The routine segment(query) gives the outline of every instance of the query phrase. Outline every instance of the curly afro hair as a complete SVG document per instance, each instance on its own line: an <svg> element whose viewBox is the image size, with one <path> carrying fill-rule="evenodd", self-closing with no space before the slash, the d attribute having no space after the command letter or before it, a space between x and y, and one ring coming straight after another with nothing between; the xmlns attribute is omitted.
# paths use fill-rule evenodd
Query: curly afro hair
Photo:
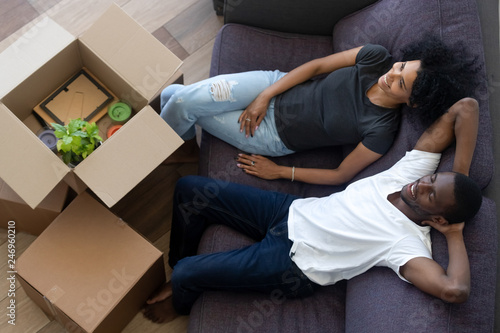
<svg viewBox="0 0 500 333"><path fill-rule="evenodd" d="M465 97L473 97L472 94L478 83L478 73L480 69L475 58L471 59L468 55L463 45L457 44L452 47L446 45L434 35L427 35L420 42L408 46L402 50L403 57L403 61L417 60L421 60L421 67L414 82L410 99L410 105L416 109L415 115L427 126L443 114L457 101Z"/></svg>

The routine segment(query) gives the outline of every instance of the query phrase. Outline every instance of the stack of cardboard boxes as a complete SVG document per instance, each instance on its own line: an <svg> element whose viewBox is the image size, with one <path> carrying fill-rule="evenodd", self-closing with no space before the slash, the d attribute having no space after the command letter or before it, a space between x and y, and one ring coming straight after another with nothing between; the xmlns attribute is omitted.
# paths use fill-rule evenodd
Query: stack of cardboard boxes
<svg viewBox="0 0 500 333"><path fill-rule="evenodd" d="M165 86L179 79L181 61L117 6L113 5L81 36L76 39L47 17L0 55L0 69L4 82L0 86L0 226L7 227L9 221L16 221L16 232L25 231L39 236L16 262L17 277L25 291L44 311L49 317L57 319L69 332L120 332L132 318L151 292L165 280L162 253L119 218L108 210L180 146L183 142L149 105ZM133 108L133 117L74 169L70 168L35 135L42 126L33 115L33 108L82 68L86 69L119 98L128 102ZM97 123L103 132L113 123L105 116Z"/></svg>

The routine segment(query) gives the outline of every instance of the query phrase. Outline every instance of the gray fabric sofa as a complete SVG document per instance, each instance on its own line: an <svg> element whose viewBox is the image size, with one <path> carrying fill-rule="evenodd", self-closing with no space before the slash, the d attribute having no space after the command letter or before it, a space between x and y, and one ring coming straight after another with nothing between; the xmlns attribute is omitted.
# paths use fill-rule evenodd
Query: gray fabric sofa
<svg viewBox="0 0 500 333"><path fill-rule="evenodd" d="M444 332L492 332L494 328L496 279L497 271L497 213L494 201L485 197L479 213L464 231L471 264L472 290L468 302L458 305L445 303L420 291L400 279L388 268L375 268L351 280L320 288L313 296L298 300L275 299L270 295L247 293L207 292L197 301L190 316L189 332ZM485 54L476 0L410 0L348 1L319 0L314 2L274 0L225 0L225 25L218 34L214 47L211 68L211 75L262 69L287 71L309 60L370 42L383 45L398 59L400 47L419 38L429 31L439 34L443 39L452 43L460 40L466 43L472 53L484 64ZM321 186L283 180L267 181L246 175L236 168L234 158L239 151L203 131L200 156L200 175L303 196L322 196L341 190L345 186ZM477 146L470 174L483 188L487 188L494 174L493 135L488 92L491 88L484 67L482 84L475 91L480 104L480 126ZM412 147L424 129L420 124L410 121L409 110L405 108L397 138L387 154L359 174L356 179L372 175L391 166ZM292 166L334 168L353 147L331 147L308 151L273 159L278 163ZM254 242L225 227L215 225L208 228L199 247L200 253L213 252L241 247ZM446 267L448 259L446 241L439 232L432 231L434 259ZM450 170L455 150L451 147L443 155L439 171ZM498 32L498 13L495 24ZM494 9L494 1L487 0ZM288 17L281 19L280 12Z"/></svg>

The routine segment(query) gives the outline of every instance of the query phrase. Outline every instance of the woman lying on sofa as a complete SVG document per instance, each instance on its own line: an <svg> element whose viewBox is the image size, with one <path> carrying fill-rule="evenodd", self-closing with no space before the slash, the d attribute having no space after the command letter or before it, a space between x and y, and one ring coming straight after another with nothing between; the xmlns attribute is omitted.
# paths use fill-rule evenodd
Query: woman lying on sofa
<svg viewBox="0 0 500 333"><path fill-rule="evenodd" d="M405 61L394 63L390 54L383 46L370 44L334 54L308 62L287 73L276 71L256 71L216 76L191 85L171 85L164 90L161 97L162 109L161 116L185 141L195 137L195 124L222 140L247 153L237 155L237 165L247 173L265 179L277 179L282 178L316 184L335 185L347 182L363 169L381 157L391 146L399 125L401 105L406 104L416 109L420 119L430 124L456 101L471 94L475 80L474 62L466 61L465 53L453 50L434 37L429 37L403 51ZM281 166L262 156L281 156L308 149L357 143L356 147L336 169L318 169ZM315 77L323 74L329 74L320 78Z"/></svg>

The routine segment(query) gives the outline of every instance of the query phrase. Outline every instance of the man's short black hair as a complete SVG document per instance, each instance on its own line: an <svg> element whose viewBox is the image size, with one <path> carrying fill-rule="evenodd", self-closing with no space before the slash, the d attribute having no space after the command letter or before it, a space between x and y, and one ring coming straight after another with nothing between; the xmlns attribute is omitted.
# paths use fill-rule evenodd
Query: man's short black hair
<svg viewBox="0 0 500 333"><path fill-rule="evenodd" d="M482 201L482 195L481 190L475 181L474 182L471 178L456 172L454 180L454 187L455 205L449 209L444 215L450 224L464 222L473 218L481 207Z"/></svg>

